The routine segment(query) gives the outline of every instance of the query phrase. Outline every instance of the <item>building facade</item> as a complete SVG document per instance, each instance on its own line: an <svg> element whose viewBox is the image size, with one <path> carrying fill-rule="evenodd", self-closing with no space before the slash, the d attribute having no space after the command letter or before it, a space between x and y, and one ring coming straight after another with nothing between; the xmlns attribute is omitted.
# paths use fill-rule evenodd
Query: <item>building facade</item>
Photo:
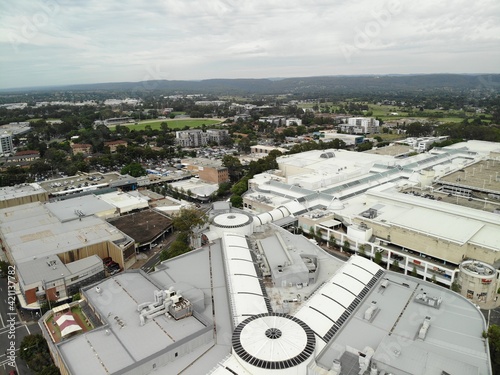
<svg viewBox="0 0 500 375"><path fill-rule="evenodd" d="M90 144L75 144L77 143L71 144L72 153L74 154L74 155L79 153L86 154L91 154L92 152L92 145Z"/></svg>
<svg viewBox="0 0 500 375"><path fill-rule="evenodd" d="M104 142L104 146L107 147L109 147L111 153L115 153L116 152L118 147L121 146L127 147L128 144L127 141L123 140L118 140L114 141Z"/></svg>
<svg viewBox="0 0 500 375"><path fill-rule="evenodd" d="M191 130L176 131L176 143L182 147L202 147L207 145L213 143L220 145L225 140L230 137L227 129L208 129L206 132L201 129L189 129Z"/></svg>
<svg viewBox="0 0 500 375"><path fill-rule="evenodd" d="M339 128L342 132L350 134L374 134L379 133L379 121L372 118L358 117L353 118L349 118L347 124L340 124Z"/></svg>
<svg viewBox="0 0 500 375"><path fill-rule="evenodd" d="M14 152L14 148L12 138L13 138L11 132L3 132L0 136L0 155L9 156Z"/></svg>

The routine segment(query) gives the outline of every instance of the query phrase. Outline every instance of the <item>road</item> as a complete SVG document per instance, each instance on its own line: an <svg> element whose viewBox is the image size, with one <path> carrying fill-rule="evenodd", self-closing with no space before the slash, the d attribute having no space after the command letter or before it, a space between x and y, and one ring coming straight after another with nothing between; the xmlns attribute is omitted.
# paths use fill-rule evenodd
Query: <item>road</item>
<svg viewBox="0 0 500 375"><path fill-rule="evenodd" d="M41 333L40 327L35 321L25 322L21 320L17 310L11 311L8 299L7 278L0 278L0 293L1 297L0 304L0 375L8 374L14 367L19 374L23 374L31 375L32 373L26 366L26 365L19 357L19 349L22 339L29 334ZM12 363L10 356L13 353L16 362ZM13 352L10 351L11 346L15 348Z"/></svg>
<svg viewBox="0 0 500 375"><path fill-rule="evenodd" d="M168 249L168 248L172 242L176 239L177 235L174 233L170 235L160 244L160 245L154 248L154 250L149 250L151 251L149 252L154 251L154 253L146 262L141 268L141 269L147 273L151 272L154 268L160 261L160 255L162 251ZM161 244L161 249L160 247Z"/></svg>
<svg viewBox="0 0 500 375"><path fill-rule="evenodd" d="M333 250L326 245L320 247L331 255L339 259L339 260L346 261L348 260L350 256L345 253L340 253L339 251Z"/></svg>
<svg viewBox="0 0 500 375"><path fill-rule="evenodd" d="M489 310L481 309L481 311L485 317L487 324L492 325L496 325L500 326L500 307L497 307L497 308Z"/></svg>

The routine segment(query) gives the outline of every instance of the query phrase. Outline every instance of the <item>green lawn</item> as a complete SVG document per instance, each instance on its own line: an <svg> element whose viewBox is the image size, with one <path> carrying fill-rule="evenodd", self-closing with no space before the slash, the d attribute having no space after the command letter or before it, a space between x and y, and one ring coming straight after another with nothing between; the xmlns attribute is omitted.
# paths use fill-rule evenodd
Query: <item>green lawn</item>
<svg viewBox="0 0 500 375"><path fill-rule="evenodd" d="M86 327L82 327L84 331L88 331L92 330L93 327L89 324L87 324L86 319L80 307L79 306L75 306L71 308L71 311L73 315L78 315L85 326Z"/></svg>
<svg viewBox="0 0 500 375"><path fill-rule="evenodd" d="M462 122L464 119L465 118L457 117L446 117L438 119L437 120L437 121L445 123L447 122L458 123Z"/></svg>
<svg viewBox="0 0 500 375"><path fill-rule="evenodd" d="M147 125L151 126L153 130L161 128L161 122L167 122L169 129L181 129L187 126L191 128L196 128L200 127L204 124L208 126L221 123L223 120L207 119L190 119L173 119L153 120L149 120L143 121L137 124L130 125L124 124L123 125L128 127L131 130L144 130Z"/></svg>
<svg viewBox="0 0 500 375"><path fill-rule="evenodd" d="M397 112L401 118L407 116L407 113L399 111L396 106L382 105L368 105L369 109L369 110L373 112L372 117L379 117L383 119L387 117L390 118L396 118L399 116L389 116L389 113Z"/></svg>
<svg viewBox="0 0 500 375"><path fill-rule="evenodd" d="M375 136L379 136L384 140L382 141L391 142L397 140L401 140L405 138L405 136L396 134L390 134L380 133L382 134L378 134Z"/></svg>

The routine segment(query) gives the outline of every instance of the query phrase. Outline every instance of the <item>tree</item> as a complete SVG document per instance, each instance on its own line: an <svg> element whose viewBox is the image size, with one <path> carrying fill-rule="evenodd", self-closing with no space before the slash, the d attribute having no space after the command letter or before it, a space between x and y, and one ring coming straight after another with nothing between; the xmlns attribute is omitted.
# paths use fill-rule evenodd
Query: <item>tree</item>
<svg viewBox="0 0 500 375"><path fill-rule="evenodd" d="M220 184L219 183L219 187L216 193L216 196L220 197L224 197L230 190L231 186L231 183L229 182L224 182Z"/></svg>
<svg viewBox="0 0 500 375"><path fill-rule="evenodd" d="M248 137L243 137L238 143L238 149L243 152L247 152L246 153L250 152L250 141Z"/></svg>
<svg viewBox="0 0 500 375"><path fill-rule="evenodd" d="M138 177L146 175L146 171L142 166L140 163L134 162L129 164L122 168L120 172L122 175L127 174L128 174L133 177Z"/></svg>
<svg viewBox="0 0 500 375"><path fill-rule="evenodd" d="M191 250L188 244L181 238L179 238L171 244L169 248L161 252L160 256L160 260L162 261L173 258L177 256L181 255Z"/></svg>
<svg viewBox="0 0 500 375"><path fill-rule="evenodd" d="M348 240L345 240L343 244L343 250L346 252L350 252L351 246Z"/></svg>
<svg viewBox="0 0 500 375"><path fill-rule="evenodd" d="M9 265L6 261L0 260L0 273L1 277L6 277L6 276L8 273L8 269Z"/></svg>
<svg viewBox="0 0 500 375"><path fill-rule="evenodd" d="M375 254L374 258L374 262L379 265L382 263L382 253L380 251L376 251Z"/></svg>
<svg viewBox="0 0 500 375"><path fill-rule="evenodd" d="M437 283L436 275L433 275L431 279L432 284L433 283Z"/></svg>
<svg viewBox="0 0 500 375"><path fill-rule="evenodd" d="M36 334L32 335L28 335L23 338L20 345L19 354L21 358L26 362L31 369L38 373L40 373L44 368L49 367L53 364L52 359L50 355L47 343L44 338L41 334Z"/></svg>
<svg viewBox="0 0 500 375"><path fill-rule="evenodd" d="M488 340L490 349L491 360L494 374L498 374L500 370L500 326L493 324L492 323L489 327L487 332L485 332L485 335Z"/></svg>
<svg viewBox="0 0 500 375"><path fill-rule="evenodd" d="M321 230L319 227L317 228L316 229L314 237L315 239L318 243L318 244L322 242L322 235Z"/></svg>
<svg viewBox="0 0 500 375"><path fill-rule="evenodd" d="M416 277L418 276L418 272L417 271L416 266L413 266L413 268L411 272L411 276Z"/></svg>
<svg viewBox="0 0 500 375"><path fill-rule="evenodd" d="M361 244L362 245L359 245L358 249L359 255L364 256L362 257L366 257L365 245Z"/></svg>
<svg viewBox="0 0 500 375"><path fill-rule="evenodd" d="M39 375L60 375L60 372L57 366L53 365L49 365L51 366L44 367L38 374Z"/></svg>
<svg viewBox="0 0 500 375"><path fill-rule="evenodd" d="M392 264L392 266L391 266L393 271L398 272L400 271L400 267L399 262L397 259L395 259Z"/></svg>
<svg viewBox="0 0 500 375"><path fill-rule="evenodd" d="M331 234L329 238L329 245L331 248L335 248L337 244L336 238L335 238L333 234Z"/></svg>
<svg viewBox="0 0 500 375"><path fill-rule="evenodd" d="M360 152L366 151L372 149L373 145L373 143L369 141L367 141L362 143L357 146L357 151Z"/></svg>
<svg viewBox="0 0 500 375"><path fill-rule="evenodd" d="M164 132L168 132L170 130L168 126L168 123L165 121L160 124L160 129Z"/></svg>
<svg viewBox="0 0 500 375"><path fill-rule="evenodd" d="M247 191L248 187L248 177L244 177L238 182L234 185L233 186L230 190L233 194L241 196L242 195Z"/></svg>
<svg viewBox="0 0 500 375"><path fill-rule="evenodd" d="M192 234L194 228L199 226L203 226L207 221L205 214L201 210L186 208L181 208L178 213L173 219L173 225L176 230L180 232L185 232L189 234Z"/></svg>
<svg viewBox="0 0 500 375"><path fill-rule="evenodd" d="M233 207L241 208L243 204L243 199L240 195L234 194L230 197L230 201Z"/></svg>
<svg viewBox="0 0 500 375"><path fill-rule="evenodd" d="M461 288L460 284L456 281L454 281L451 285L451 290L457 293L460 293L461 292Z"/></svg>
<svg viewBox="0 0 500 375"><path fill-rule="evenodd" d="M239 159L233 156L229 155L225 155L222 160L222 165L228 169L228 173L232 181L236 181L241 177L242 173L242 167L241 163Z"/></svg>

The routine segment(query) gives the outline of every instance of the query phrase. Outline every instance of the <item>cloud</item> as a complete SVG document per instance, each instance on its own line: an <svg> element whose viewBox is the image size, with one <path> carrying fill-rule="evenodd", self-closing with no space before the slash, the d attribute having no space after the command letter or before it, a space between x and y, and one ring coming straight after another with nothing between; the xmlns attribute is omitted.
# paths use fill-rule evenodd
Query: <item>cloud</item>
<svg viewBox="0 0 500 375"><path fill-rule="evenodd" d="M157 79L188 79L248 77L305 76L339 74L384 73L481 72L498 73L500 65L500 2L493 0L480 0L473 3L457 0L407 2L402 0L349 1L343 0L255 0L251 1L231 0L153 0L146 3L138 0L115 1L79 0L28 0L16 2L0 2L0 88L78 83L142 80L156 70Z"/></svg>

